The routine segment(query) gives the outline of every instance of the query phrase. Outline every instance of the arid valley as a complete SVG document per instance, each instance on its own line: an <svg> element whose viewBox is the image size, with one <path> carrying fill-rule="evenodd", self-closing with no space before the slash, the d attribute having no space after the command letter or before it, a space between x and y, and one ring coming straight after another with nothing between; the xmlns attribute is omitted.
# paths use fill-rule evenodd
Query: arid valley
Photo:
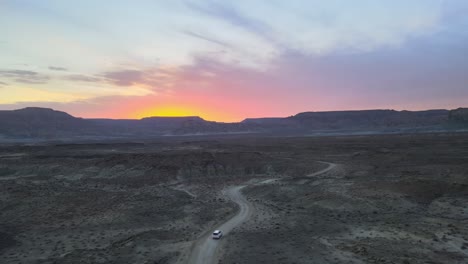
<svg viewBox="0 0 468 264"><path fill-rule="evenodd" d="M201 138L181 137L148 141L69 144L2 145L0 149L1 210L0 217L0 263L194 263L193 253L214 229L239 215L239 209L245 214L220 241L208 241L216 244L207 263L454 263L468 263L468 135L463 133L311 137L281 137L225 136ZM231 200L228 190L241 185L239 201ZM240 202L246 204L244 209L239 207Z"/></svg>

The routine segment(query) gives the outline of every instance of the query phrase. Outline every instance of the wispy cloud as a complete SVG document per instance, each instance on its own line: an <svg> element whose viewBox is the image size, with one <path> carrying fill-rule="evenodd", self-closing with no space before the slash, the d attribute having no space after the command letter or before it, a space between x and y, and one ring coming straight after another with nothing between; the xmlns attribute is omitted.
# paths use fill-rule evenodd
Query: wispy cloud
<svg viewBox="0 0 468 264"><path fill-rule="evenodd" d="M143 88L155 92L166 91L170 89L174 81L174 78L178 77L177 73L179 70L179 68L171 68L157 67L154 66L150 67L142 67L139 69L126 69L114 71L110 71L102 73L95 75L101 77L103 81L113 85L125 87Z"/></svg>
<svg viewBox="0 0 468 264"><path fill-rule="evenodd" d="M85 82L100 82L103 80L100 78L89 76L78 74L74 74L72 75L68 75L63 78L66 80L72 81Z"/></svg>
<svg viewBox="0 0 468 264"><path fill-rule="evenodd" d="M187 30L186 30L182 32L189 36L204 40L221 46L226 47L231 47L231 45L226 42L215 39L204 35Z"/></svg>
<svg viewBox="0 0 468 264"><path fill-rule="evenodd" d="M135 84L143 82L144 78L144 74L142 71L136 70L120 70L118 71L111 71L102 73L101 76L111 83L118 86L131 86Z"/></svg>
<svg viewBox="0 0 468 264"><path fill-rule="evenodd" d="M201 2L185 1L186 5L193 10L205 15L211 16L231 24L232 25L243 29L271 41L275 40L272 38L273 30L268 24L262 21L246 15L238 11L235 7L224 2L223 3L212 1Z"/></svg>
<svg viewBox="0 0 468 264"><path fill-rule="evenodd" d="M63 67L51 66L48 67L49 70L58 71L68 71L68 69Z"/></svg>
<svg viewBox="0 0 468 264"><path fill-rule="evenodd" d="M10 77L27 76L34 76L38 74L37 72L25 70L0 70L0 76L6 77Z"/></svg>
<svg viewBox="0 0 468 264"><path fill-rule="evenodd" d="M36 84L42 84L47 83L50 79L50 77L46 75L38 73L38 72L26 70L0 70L0 77L7 78L14 81L19 83Z"/></svg>

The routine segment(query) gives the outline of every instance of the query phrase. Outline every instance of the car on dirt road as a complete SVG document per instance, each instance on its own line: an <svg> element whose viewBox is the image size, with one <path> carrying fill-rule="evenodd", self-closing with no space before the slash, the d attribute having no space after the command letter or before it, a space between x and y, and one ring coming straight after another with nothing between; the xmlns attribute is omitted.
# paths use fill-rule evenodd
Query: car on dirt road
<svg viewBox="0 0 468 264"><path fill-rule="evenodd" d="M223 235L222 231L220 230L215 230L212 235L212 238L215 239L220 239Z"/></svg>

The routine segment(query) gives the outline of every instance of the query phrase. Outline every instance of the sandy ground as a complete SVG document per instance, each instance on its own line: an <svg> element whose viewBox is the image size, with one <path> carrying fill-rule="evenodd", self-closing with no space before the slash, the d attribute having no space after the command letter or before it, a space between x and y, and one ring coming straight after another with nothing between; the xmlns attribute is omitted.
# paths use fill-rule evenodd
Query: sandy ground
<svg viewBox="0 0 468 264"><path fill-rule="evenodd" d="M213 255L217 263L468 263L468 135L464 134L412 135L300 138L249 138L209 139L185 138L180 140L105 144L0 146L0 263L191 263L200 245L214 241L205 238L228 219L224 238L207 247L215 253L204 250L202 255ZM229 187L245 185L242 190ZM248 206L240 211L238 203ZM236 219L238 211L244 216ZM227 197L222 190L230 190Z"/></svg>

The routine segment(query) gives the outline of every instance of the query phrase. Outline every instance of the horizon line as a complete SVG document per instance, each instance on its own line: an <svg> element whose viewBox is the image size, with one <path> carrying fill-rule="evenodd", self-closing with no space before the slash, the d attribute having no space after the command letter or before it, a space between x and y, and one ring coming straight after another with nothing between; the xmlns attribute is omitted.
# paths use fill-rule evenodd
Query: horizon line
<svg viewBox="0 0 468 264"><path fill-rule="evenodd" d="M96 120L100 119L107 120L142 120L152 118L199 118L205 121L211 122L224 123L240 123L248 119L272 119L279 118L277 119L292 117L304 113L319 113L342 112L349 112L372 111L384 111L407 112L416 112L439 111L449 111L459 109L467 109L468 107L461 106L456 108L451 109L441 108L428 109L414 110L410 110L402 109L400 110L388 108L387 109L381 108L364 109L344 110L338 110L316 111L302 111L292 115L282 116L274 116L252 117L246 117L239 121L235 122L224 121L208 120L203 117L199 115L167 116L148 116L140 118L118 118L96 117L86 117L76 116L66 111L61 110L47 107L27 106L29 107L25 107L16 109L0 109L0 111L18 111L28 109L37 109L50 110L65 113L75 118L90 120Z"/></svg>

